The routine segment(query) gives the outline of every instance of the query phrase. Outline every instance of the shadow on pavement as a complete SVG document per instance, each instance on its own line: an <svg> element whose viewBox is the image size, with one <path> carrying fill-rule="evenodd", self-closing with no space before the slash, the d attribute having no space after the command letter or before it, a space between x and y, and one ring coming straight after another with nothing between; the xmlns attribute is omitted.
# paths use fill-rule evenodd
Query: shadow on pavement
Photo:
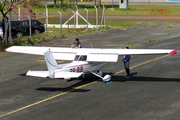
<svg viewBox="0 0 180 120"><path fill-rule="evenodd" d="M37 88L36 90L44 91L48 91L53 92L57 91L68 92L66 91L75 92L88 92L92 90L86 89L74 89L77 87L88 84L89 83L96 81L104 83L102 82L104 81L99 80L101 79L91 74L87 74L86 73L85 78L81 77L77 79L75 79L67 80L66 82L78 81L78 82L70 86L65 88L57 87L45 87ZM135 76L139 73L135 72L133 73L131 73L131 77L129 78L124 77L126 76L111 76L111 81L114 82L118 82L135 81L140 81L157 82L180 82L180 79L172 78L165 78L151 77ZM107 74L113 75L112 74L114 73L103 73L103 77L104 76ZM102 85L104 85L103 83ZM73 91L70 91L71 90Z"/></svg>
<svg viewBox="0 0 180 120"><path fill-rule="evenodd" d="M119 82L134 81L141 81L156 82L180 82L180 79L176 78L164 78L154 77L150 77L136 76L134 75L137 75L137 72L133 73L131 73L131 77L129 78L124 77L126 76L112 76L111 81L114 82Z"/></svg>
<svg viewBox="0 0 180 120"><path fill-rule="evenodd" d="M81 77L77 79L73 79L65 81L64 82L78 81L78 82L70 86L65 88L55 87L44 87L38 88L35 90L45 91L49 91L53 92L58 91L66 92L72 90L71 92L87 92L92 90L84 89L74 89L77 87L90 83L97 80L98 78L95 76L90 74L86 74L85 77L86 78Z"/></svg>

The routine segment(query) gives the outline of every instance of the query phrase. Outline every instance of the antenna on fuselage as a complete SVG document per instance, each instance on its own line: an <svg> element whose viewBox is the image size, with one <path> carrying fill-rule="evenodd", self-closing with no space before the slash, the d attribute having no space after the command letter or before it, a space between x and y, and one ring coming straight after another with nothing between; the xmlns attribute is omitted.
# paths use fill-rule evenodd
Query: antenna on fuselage
<svg viewBox="0 0 180 120"><path fill-rule="evenodd" d="M93 47L92 42L90 42L91 44L92 49Z"/></svg>

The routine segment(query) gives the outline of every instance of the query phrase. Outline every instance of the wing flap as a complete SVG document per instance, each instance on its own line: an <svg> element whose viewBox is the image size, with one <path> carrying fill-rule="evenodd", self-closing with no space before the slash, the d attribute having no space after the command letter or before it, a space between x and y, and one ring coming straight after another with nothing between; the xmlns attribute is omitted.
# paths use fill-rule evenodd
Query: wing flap
<svg viewBox="0 0 180 120"><path fill-rule="evenodd" d="M67 72L58 72L56 73L55 74L55 78L62 78L66 79L77 78L83 74L85 74L83 72L79 73Z"/></svg>
<svg viewBox="0 0 180 120"><path fill-rule="evenodd" d="M87 61L91 61L100 62L117 62L118 58L118 54L89 54L87 58Z"/></svg>

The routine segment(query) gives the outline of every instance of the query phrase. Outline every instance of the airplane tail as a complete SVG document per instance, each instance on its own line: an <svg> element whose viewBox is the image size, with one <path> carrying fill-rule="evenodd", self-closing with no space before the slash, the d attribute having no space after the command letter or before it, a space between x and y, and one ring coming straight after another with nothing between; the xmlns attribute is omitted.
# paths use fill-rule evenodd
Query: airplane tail
<svg viewBox="0 0 180 120"><path fill-rule="evenodd" d="M46 61L47 66L49 73L49 77L51 78L55 78L55 72L58 68L58 65L52 54L50 50L48 51L47 51L44 53Z"/></svg>

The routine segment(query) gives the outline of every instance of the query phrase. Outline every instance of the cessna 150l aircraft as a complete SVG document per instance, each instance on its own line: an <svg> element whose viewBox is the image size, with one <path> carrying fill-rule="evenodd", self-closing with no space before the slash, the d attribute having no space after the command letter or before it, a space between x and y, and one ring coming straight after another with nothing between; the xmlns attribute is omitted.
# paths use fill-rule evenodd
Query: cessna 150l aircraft
<svg viewBox="0 0 180 120"><path fill-rule="evenodd" d="M45 77L56 78L62 78L66 79L77 78L85 73L90 72L98 77L99 77L104 81L110 81L111 77L110 75L105 75L105 77L102 77L102 72L99 70L108 62L117 62L118 58L118 55L123 55L152 54L164 54L168 53L171 55L177 53L177 50L169 49L110 49L90 48L79 48L79 49L60 47L45 47L17 46L13 46L6 49L6 51L10 52L23 53L27 54L44 55L45 57L46 62L48 70L49 71L33 71L29 70L26 74L28 76L42 77L47 78ZM57 64L56 60L72 60L72 62L71 63L61 64ZM93 72L95 71L99 71L97 73Z"/></svg>

